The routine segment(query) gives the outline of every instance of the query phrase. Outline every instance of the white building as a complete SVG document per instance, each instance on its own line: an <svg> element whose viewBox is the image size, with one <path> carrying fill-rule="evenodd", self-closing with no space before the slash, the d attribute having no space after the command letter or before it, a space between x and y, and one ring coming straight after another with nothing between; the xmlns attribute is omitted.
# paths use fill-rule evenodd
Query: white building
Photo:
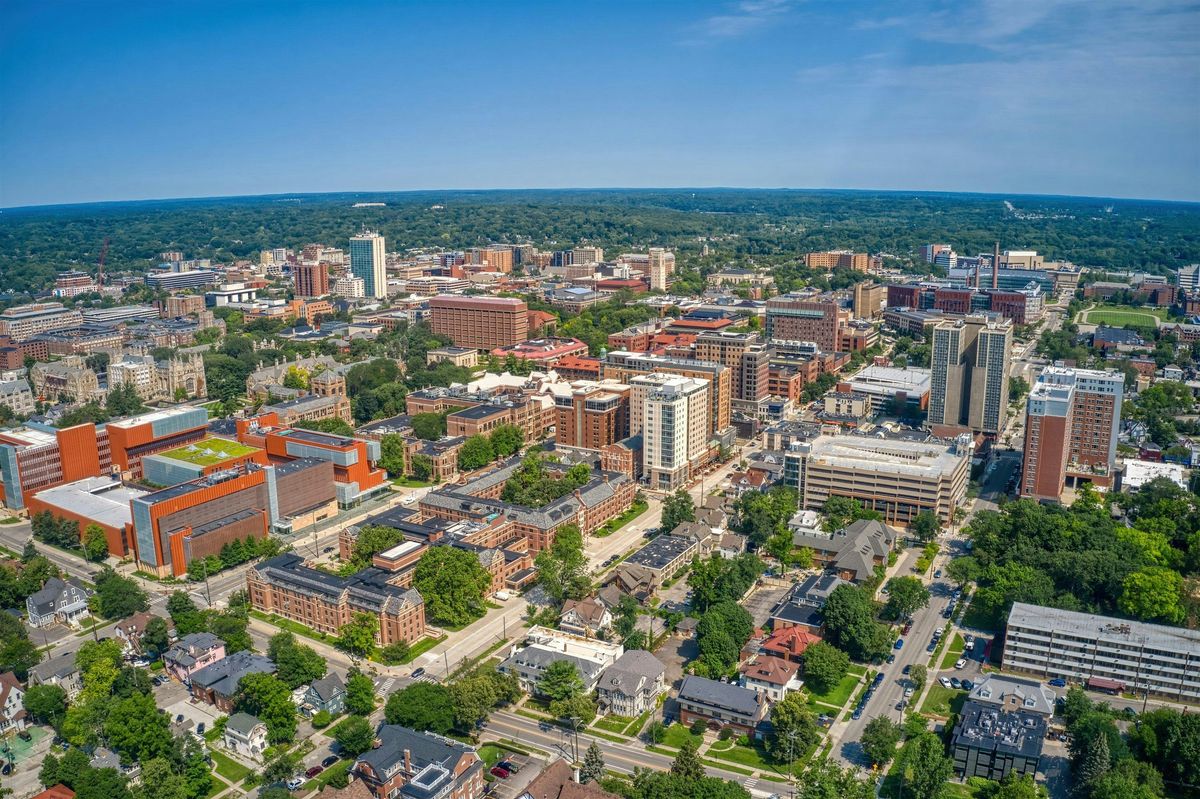
<svg viewBox="0 0 1200 799"><path fill-rule="evenodd" d="M667 289L669 275L674 271L674 264L675 258L674 254L662 248L650 248L647 267L649 279L650 289L663 291Z"/></svg>
<svg viewBox="0 0 1200 799"><path fill-rule="evenodd" d="M1122 490L1129 493L1135 492L1148 482L1160 477L1165 477L1183 489L1187 490L1187 470L1181 465L1173 463L1158 462L1130 459L1126 459L1123 465L1123 474L1121 484Z"/></svg>
<svg viewBox="0 0 1200 799"><path fill-rule="evenodd" d="M366 296L365 289L365 283L363 279L350 274L346 274L338 278L333 285L333 294L343 297L352 298L363 298Z"/></svg>
<svg viewBox="0 0 1200 799"><path fill-rule="evenodd" d="M643 471L652 489L672 491L688 482L707 449L709 420L709 382L661 373L635 376L629 383L632 388L631 409L631 434L640 433L643 437Z"/></svg>
<svg viewBox="0 0 1200 799"><path fill-rule="evenodd" d="M365 230L360 234L351 238L349 249L352 275L363 280L365 295L377 299L386 299L387 292L385 239L382 235Z"/></svg>
<svg viewBox="0 0 1200 799"><path fill-rule="evenodd" d="M237 754L261 763L263 752L267 747L267 726L256 717L242 712L231 715L227 720L223 736L223 743L226 748Z"/></svg>

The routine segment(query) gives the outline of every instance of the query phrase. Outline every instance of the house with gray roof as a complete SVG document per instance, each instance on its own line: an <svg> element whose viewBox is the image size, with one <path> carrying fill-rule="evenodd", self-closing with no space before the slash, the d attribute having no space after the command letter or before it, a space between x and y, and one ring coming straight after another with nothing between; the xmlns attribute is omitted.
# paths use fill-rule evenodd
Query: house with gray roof
<svg viewBox="0 0 1200 799"><path fill-rule="evenodd" d="M38 685L58 685L66 692L68 700L75 698L82 689L82 682L81 673L75 662L75 652L70 652L52 657L37 664L29 670L28 682L29 686Z"/></svg>
<svg viewBox="0 0 1200 799"><path fill-rule="evenodd" d="M333 672L312 682L305 691L301 710L311 716L324 710L334 717L345 710L345 685L341 677Z"/></svg>
<svg viewBox="0 0 1200 799"><path fill-rule="evenodd" d="M768 702L764 695L750 689L690 674L684 678L679 690L679 721L685 725L690 725L699 719L704 721L713 729L731 727L739 733L754 737L759 737L758 725L767 716Z"/></svg>
<svg viewBox="0 0 1200 799"><path fill-rule="evenodd" d="M635 717L656 707L658 696L665 690L665 666L649 652L644 650L628 650L605 670L597 686L599 711L604 714Z"/></svg>
<svg viewBox="0 0 1200 799"><path fill-rule="evenodd" d="M267 747L267 725L255 716L240 711L229 716L226 722L222 740L224 747L237 754L258 762L262 761L263 752Z"/></svg>
<svg viewBox="0 0 1200 799"><path fill-rule="evenodd" d="M234 696L243 677L252 674L273 674L276 670L274 663L267 657L247 651L239 651L225 657L191 674L191 691L194 698L214 705L223 712L228 713L232 710Z"/></svg>
<svg viewBox="0 0 1200 799"><path fill-rule="evenodd" d="M858 520L829 536L818 533L794 532L792 541L796 547L805 547L812 551L814 564L829 570L845 580L857 583L870 578L878 565L886 565L888 556L895 543L897 533L884 523L876 520Z"/></svg>
<svg viewBox="0 0 1200 799"><path fill-rule="evenodd" d="M473 748L454 740L428 732L419 732L403 726L385 724L379 728L376 738L378 744L358 757L350 771L360 778L376 799L472 799L483 795L484 787L483 773L485 767Z"/></svg>
<svg viewBox="0 0 1200 799"><path fill-rule="evenodd" d="M70 578L65 581L57 577L51 577L45 584L42 589L26 598L26 606L28 622L33 627L43 627L56 622L72 625L78 625L80 619L89 614L88 601L93 592L87 588L76 578Z"/></svg>
<svg viewBox="0 0 1200 799"><path fill-rule="evenodd" d="M802 626L814 632L819 631L823 624L821 612L830 594L838 587L849 583L836 574L822 573L810 576L794 586L780 601L771 612L770 618L773 630L778 631L789 627Z"/></svg>
<svg viewBox="0 0 1200 799"><path fill-rule="evenodd" d="M186 685L190 683L193 674L225 657L225 642L213 634L206 632L199 632L185 635L167 649L162 655L165 672Z"/></svg>
<svg viewBox="0 0 1200 799"><path fill-rule="evenodd" d="M979 681L975 683L967 699L1007 710L1034 713L1048 717L1054 714L1056 703L1056 693L1044 683L1037 680L991 673L983 675Z"/></svg>

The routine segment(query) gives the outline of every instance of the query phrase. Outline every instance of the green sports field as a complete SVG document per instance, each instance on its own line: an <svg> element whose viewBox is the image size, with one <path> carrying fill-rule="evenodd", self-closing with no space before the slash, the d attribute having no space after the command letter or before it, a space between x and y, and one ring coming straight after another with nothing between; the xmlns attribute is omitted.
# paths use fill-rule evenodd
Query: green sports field
<svg viewBox="0 0 1200 799"><path fill-rule="evenodd" d="M1157 327L1160 321L1165 315L1165 311L1158 309L1142 309L1110 307L1104 307L1086 311L1082 320L1088 324L1102 324L1115 327L1133 326L1151 328Z"/></svg>

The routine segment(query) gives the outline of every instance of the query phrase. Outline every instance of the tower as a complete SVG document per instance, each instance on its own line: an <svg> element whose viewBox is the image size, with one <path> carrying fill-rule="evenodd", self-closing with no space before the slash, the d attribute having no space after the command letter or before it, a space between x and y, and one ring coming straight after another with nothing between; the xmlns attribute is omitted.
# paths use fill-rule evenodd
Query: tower
<svg viewBox="0 0 1200 799"><path fill-rule="evenodd" d="M387 296L385 240L382 235L364 229L362 233L350 239L351 274L363 280L365 296L384 300Z"/></svg>

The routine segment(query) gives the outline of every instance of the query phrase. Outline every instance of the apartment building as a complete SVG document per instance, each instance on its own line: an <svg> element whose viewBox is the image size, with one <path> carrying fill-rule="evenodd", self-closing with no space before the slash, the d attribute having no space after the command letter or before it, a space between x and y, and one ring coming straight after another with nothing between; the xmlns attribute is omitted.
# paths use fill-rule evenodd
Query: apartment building
<svg viewBox="0 0 1200 799"><path fill-rule="evenodd" d="M1108 689L1150 694L1193 704L1200 700L1200 631L1051 608L1015 602L1010 612L1006 630L1002 662L1004 669L1036 675L1044 679L1058 678L1101 685Z"/></svg>
<svg viewBox="0 0 1200 799"><path fill-rule="evenodd" d="M973 444L968 436L961 436L949 442L937 439L887 438L847 434L843 435L822 435L792 442L784 456L784 483L798 489L801 509L820 510L831 496L842 496L858 500L866 507L879 511L888 525L907 526L922 510L932 511L945 525L949 524L954 511L965 500Z"/></svg>
<svg viewBox="0 0 1200 799"><path fill-rule="evenodd" d="M514 259L512 247L500 245L481 248L474 248L467 252L465 262L468 264L486 267L486 271L503 273L507 274L512 272Z"/></svg>
<svg viewBox="0 0 1200 799"><path fill-rule="evenodd" d="M429 300L431 329L435 333L450 337L455 345L489 351L498 346L515 345L528 339L528 307L524 301L514 298L492 297L463 297L447 295L438 295Z"/></svg>
<svg viewBox="0 0 1200 799"><path fill-rule="evenodd" d="M1021 495L1036 499L1057 499L1066 485L1089 481L1106 487L1112 484L1124 389L1124 376L1122 372L1067 368L1051 366L1044 369L1030 393L1027 403Z"/></svg>
<svg viewBox="0 0 1200 799"><path fill-rule="evenodd" d="M605 379L612 379L629 385L636 376L658 373L705 381L709 387L709 432L716 436L730 427L732 400L732 370L720 364L694 359L668 357L650 354L621 351L608 352L603 364L601 373Z"/></svg>
<svg viewBox="0 0 1200 799"><path fill-rule="evenodd" d="M1008 401L1008 386L1012 344L1012 322L993 316L975 315L952 321L948 320L935 325L932 332L930 396L928 408L928 423L935 431L950 435L961 429L996 437L1005 426Z"/></svg>
<svg viewBox="0 0 1200 799"><path fill-rule="evenodd" d="M436 387L409 393L406 398L406 411L409 415L450 412L447 416L447 426L464 432L449 432L451 436L472 435L484 428L489 430L500 424L511 424L522 428L527 443L540 440L549 426L554 423L554 407L547 398L518 392L484 390L474 391L462 387L450 388ZM485 405L489 410L469 413L463 412Z"/></svg>
<svg viewBox="0 0 1200 799"><path fill-rule="evenodd" d="M709 432L709 385L705 381L659 373L634 377L631 381L631 432L643 436L643 472L652 488L671 492L686 484L701 465L708 450Z"/></svg>
<svg viewBox="0 0 1200 799"><path fill-rule="evenodd" d="M768 371L773 351L757 334L716 331L702 333L695 339L694 350L696 360L719 363L729 368L732 374L732 399L756 402L769 396Z"/></svg>
<svg viewBox="0 0 1200 799"><path fill-rule="evenodd" d="M80 327L83 323L83 317L80 311L65 307L62 303L48 302L15 306L0 312L0 336L6 336L16 342L24 341L38 334L68 330Z"/></svg>
<svg viewBox="0 0 1200 799"><path fill-rule="evenodd" d="M295 293L297 297L322 297L330 294L330 282L328 268L325 264L317 262L302 262L292 266L292 272L295 285Z"/></svg>
<svg viewBox="0 0 1200 799"><path fill-rule="evenodd" d="M529 630L522 644L514 645L509 655L496 669L502 673L515 675L521 683L522 688L532 693L539 693L540 680L545 671L553 662L565 660L575 665L583 681L585 694L594 691L605 669L612 666L624 653L624 647L620 644L539 626L535 626Z"/></svg>
<svg viewBox="0 0 1200 799"><path fill-rule="evenodd" d="M385 239L380 234L365 230L360 234L351 238L349 243L350 273L363 281L364 296L380 299L387 298L386 252Z"/></svg>
<svg viewBox="0 0 1200 799"><path fill-rule="evenodd" d="M873 259L868 254L842 250L843 251L810 252L805 254L805 264L807 268L814 269L831 270L837 268L849 269L865 273L871 269Z"/></svg>
<svg viewBox="0 0 1200 799"><path fill-rule="evenodd" d="M766 303L766 339L778 339L815 342L821 351L834 352L840 349L842 328L849 320L851 311L842 308L838 302L830 296L789 294L768 299Z"/></svg>
<svg viewBox="0 0 1200 799"><path fill-rule="evenodd" d="M555 414L555 440L558 445L597 450L627 438L630 434L631 386L609 381L601 383L580 381L563 390L554 390Z"/></svg>
<svg viewBox="0 0 1200 799"><path fill-rule="evenodd" d="M262 612L274 614L302 624L318 632L336 635L339 628L350 621L357 612L368 612L379 620L376 642L381 646L397 642L413 643L425 635L424 601L416 590L389 583L389 573L371 566L349 577L341 577L308 567L298 554L288 553L261 562L247 572L247 589L252 607Z"/></svg>
<svg viewBox="0 0 1200 799"><path fill-rule="evenodd" d="M679 721L688 726L700 719L714 729L730 727L742 734L756 738L760 736L758 725L767 716L769 702L765 695L747 688L694 675L684 677L678 693Z"/></svg>
<svg viewBox="0 0 1200 799"><path fill-rule="evenodd" d="M375 746L358 756L351 770L374 799L396 799L400 797L418 799L475 799L484 795L484 779L485 765L474 749L458 741L428 732L420 732L397 725L384 724L377 732Z"/></svg>

